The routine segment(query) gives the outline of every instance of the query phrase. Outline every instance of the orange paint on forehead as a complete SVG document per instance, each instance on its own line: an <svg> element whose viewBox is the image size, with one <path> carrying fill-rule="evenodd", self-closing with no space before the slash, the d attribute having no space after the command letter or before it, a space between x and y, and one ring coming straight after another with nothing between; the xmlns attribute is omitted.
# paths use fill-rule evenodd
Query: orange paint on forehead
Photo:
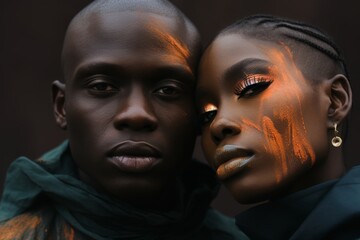
<svg viewBox="0 0 360 240"><path fill-rule="evenodd" d="M170 56L174 56L175 57L184 59L184 62L188 60L191 54L189 49L183 42L176 38L168 32L164 32L163 28L160 24L156 24L156 22L152 23L147 24L146 28L159 40L160 40L160 46L168 51Z"/></svg>
<svg viewBox="0 0 360 240"><path fill-rule="evenodd" d="M281 135L276 128L274 124L270 118L265 116L263 119L262 123L265 137L266 137L268 149L272 155L276 157L276 164L280 167L275 168L275 173L276 181L278 182L281 180L282 176L286 175L288 168L286 160L285 146Z"/></svg>

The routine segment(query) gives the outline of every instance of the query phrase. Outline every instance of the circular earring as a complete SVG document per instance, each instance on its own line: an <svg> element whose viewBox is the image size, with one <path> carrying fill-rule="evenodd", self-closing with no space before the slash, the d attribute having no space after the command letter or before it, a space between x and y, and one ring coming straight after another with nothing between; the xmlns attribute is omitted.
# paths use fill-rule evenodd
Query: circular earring
<svg viewBox="0 0 360 240"><path fill-rule="evenodd" d="M336 147L340 147L342 143L342 140L340 136L338 136L339 132L337 129L337 123L335 123L334 126L334 132L335 136L333 137L331 141L333 146Z"/></svg>

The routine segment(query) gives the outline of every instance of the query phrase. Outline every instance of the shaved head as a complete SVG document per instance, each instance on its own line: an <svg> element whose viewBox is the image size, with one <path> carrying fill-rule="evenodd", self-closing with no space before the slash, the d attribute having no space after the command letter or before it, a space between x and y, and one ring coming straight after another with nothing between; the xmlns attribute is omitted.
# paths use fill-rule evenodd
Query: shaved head
<svg viewBox="0 0 360 240"><path fill-rule="evenodd" d="M102 24L101 17L110 14L145 14L162 16L174 20L176 23L176 30L177 34L170 38L168 37L163 41L171 44L178 48L184 48L185 45L188 51L182 51L191 55L191 64L195 70L201 50L200 37L198 31L192 22L178 9L171 3L165 0L96 0L83 9L74 17L70 23L65 36L61 58L62 62L62 66L65 82L67 78L65 65L68 60L68 54L74 50L73 41L79 38L79 34L83 34L85 30L93 31L95 25L99 25L100 29ZM93 19L97 19L98 21L94 23Z"/></svg>

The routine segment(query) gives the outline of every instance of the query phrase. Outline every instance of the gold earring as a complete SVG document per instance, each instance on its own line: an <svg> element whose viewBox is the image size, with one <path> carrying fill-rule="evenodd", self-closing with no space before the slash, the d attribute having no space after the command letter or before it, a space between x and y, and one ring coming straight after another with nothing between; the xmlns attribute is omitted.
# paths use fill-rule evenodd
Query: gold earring
<svg viewBox="0 0 360 240"><path fill-rule="evenodd" d="M340 147L342 143L342 141L341 137L338 136L339 132L337 129L337 123L335 123L334 126L334 132L335 136L333 137L331 141L333 146L336 147Z"/></svg>

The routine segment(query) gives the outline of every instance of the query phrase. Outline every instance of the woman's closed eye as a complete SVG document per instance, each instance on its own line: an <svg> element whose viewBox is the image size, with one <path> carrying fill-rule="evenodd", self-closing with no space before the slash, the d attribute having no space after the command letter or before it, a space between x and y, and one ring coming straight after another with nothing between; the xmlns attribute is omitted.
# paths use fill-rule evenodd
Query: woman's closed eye
<svg viewBox="0 0 360 240"><path fill-rule="evenodd" d="M245 80L240 80L236 85L234 90L234 94L236 94L239 98L246 97L250 97L256 95L260 93L270 86L270 84L274 81L269 76L261 75L248 75Z"/></svg>
<svg viewBox="0 0 360 240"><path fill-rule="evenodd" d="M211 104L207 104L209 105L206 105L202 111L202 112L199 117L200 124L202 125L202 126L207 124L211 122L215 117L217 113L217 108Z"/></svg>

